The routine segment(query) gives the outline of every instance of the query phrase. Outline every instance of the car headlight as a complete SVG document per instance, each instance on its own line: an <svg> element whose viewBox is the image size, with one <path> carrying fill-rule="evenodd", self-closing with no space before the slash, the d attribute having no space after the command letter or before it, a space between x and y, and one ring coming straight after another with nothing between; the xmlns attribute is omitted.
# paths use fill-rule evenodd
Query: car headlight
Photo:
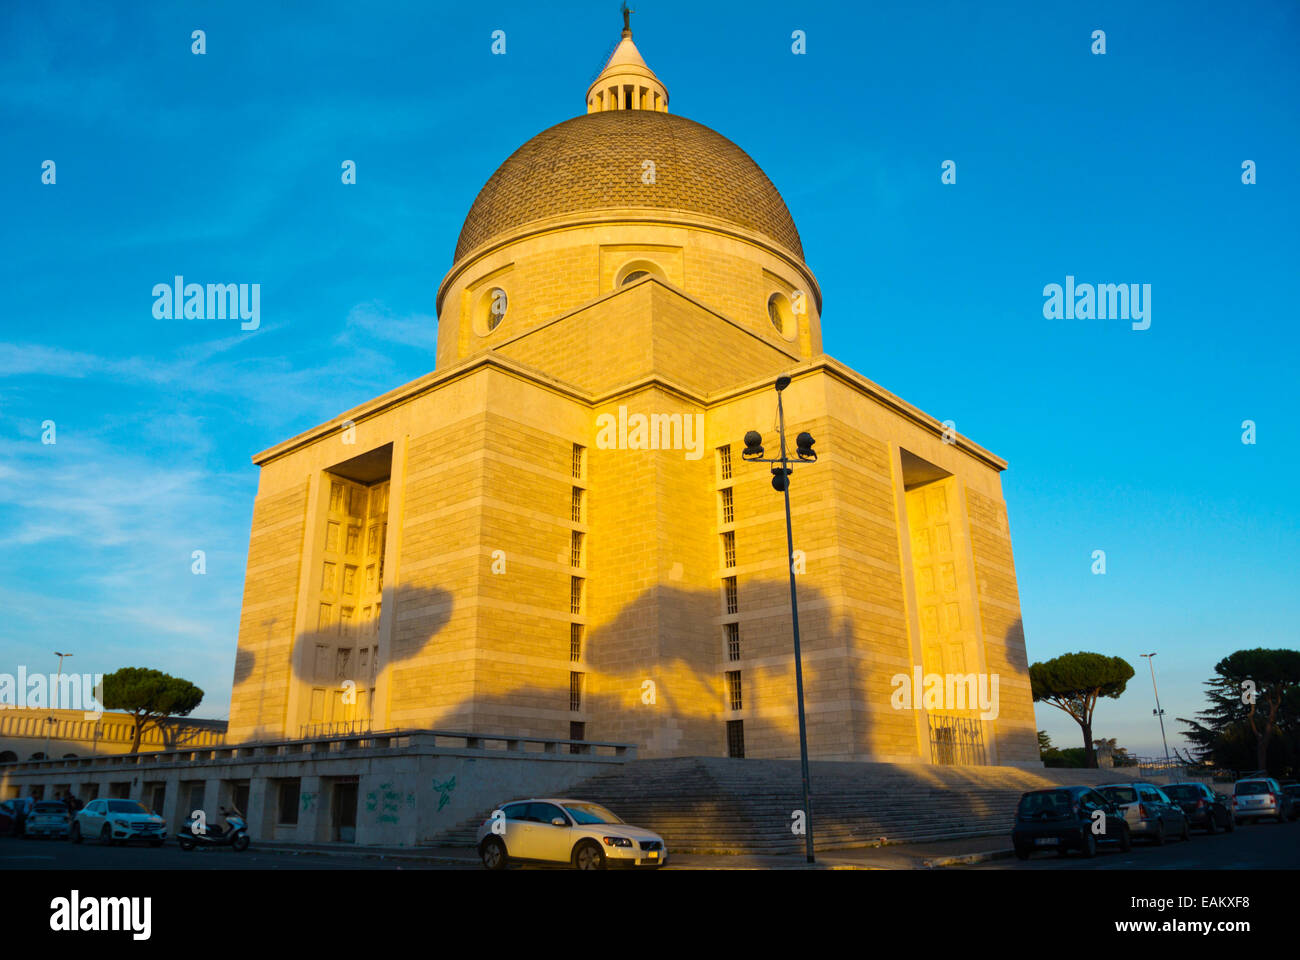
<svg viewBox="0 0 1300 960"><path fill-rule="evenodd" d="M603 842L608 846L617 847L625 847L629 848L633 846L632 840L622 837L613 837L607 836L602 838Z"/></svg>

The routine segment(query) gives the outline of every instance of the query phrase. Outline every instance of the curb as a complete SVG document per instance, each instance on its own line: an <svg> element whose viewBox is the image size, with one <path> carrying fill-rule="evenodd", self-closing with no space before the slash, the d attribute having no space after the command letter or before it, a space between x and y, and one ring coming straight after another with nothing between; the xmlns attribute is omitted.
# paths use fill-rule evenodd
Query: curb
<svg viewBox="0 0 1300 960"><path fill-rule="evenodd" d="M1014 849L1001 849L956 856L929 858L921 861L923 868L938 868L963 865L1010 858L1014 855Z"/></svg>
<svg viewBox="0 0 1300 960"><path fill-rule="evenodd" d="M304 849L258 844L256 851L284 855L331 857L348 857L361 859L389 860L454 865L479 865L480 861L475 857L458 858L445 856L380 852L369 853L358 850L326 850Z"/></svg>

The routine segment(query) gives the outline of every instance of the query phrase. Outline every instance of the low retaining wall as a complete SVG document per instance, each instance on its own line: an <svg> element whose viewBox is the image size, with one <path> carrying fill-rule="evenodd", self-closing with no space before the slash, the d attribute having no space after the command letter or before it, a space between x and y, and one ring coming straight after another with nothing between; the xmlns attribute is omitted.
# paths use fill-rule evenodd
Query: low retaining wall
<svg viewBox="0 0 1300 960"><path fill-rule="evenodd" d="M412 846L431 842L434 836L506 800L562 792L567 786L636 758L633 745L428 731L383 733L99 758L25 762L0 766L0 798L41 795L50 799L69 790L85 802L95 797L113 796L139 800L165 818L168 833L175 834L196 806L204 810L210 822L220 822L218 808L241 802L252 839L305 842L351 841L359 845Z"/></svg>

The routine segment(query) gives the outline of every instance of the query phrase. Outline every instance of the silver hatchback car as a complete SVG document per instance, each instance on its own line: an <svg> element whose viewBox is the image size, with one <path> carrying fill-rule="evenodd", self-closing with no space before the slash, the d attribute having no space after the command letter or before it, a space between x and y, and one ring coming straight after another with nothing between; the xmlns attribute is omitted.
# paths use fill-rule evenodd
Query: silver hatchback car
<svg viewBox="0 0 1300 960"><path fill-rule="evenodd" d="M1292 806L1292 802L1275 779L1264 777L1254 777L1238 780L1234 786L1234 795L1232 803L1234 818L1238 823L1270 817L1279 822L1296 819L1296 812Z"/></svg>
<svg viewBox="0 0 1300 960"><path fill-rule="evenodd" d="M477 830L476 843L484 866L489 869L503 869L510 861L528 861L546 863L568 863L578 869L604 869L611 867L658 869L668 860L668 853L663 838L652 831L627 824L605 807L589 801L550 798L518 800L501 805Z"/></svg>

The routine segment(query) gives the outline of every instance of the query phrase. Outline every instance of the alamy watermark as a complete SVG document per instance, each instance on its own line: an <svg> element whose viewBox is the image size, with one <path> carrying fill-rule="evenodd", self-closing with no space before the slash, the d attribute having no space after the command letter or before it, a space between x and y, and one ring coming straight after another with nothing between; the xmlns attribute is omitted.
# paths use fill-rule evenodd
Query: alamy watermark
<svg viewBox="0 0 1300 960"><path fill-rule="evenodd" d="M17 675L0 672L0 709L71 710L83 710L86 720L96 720L103 716L103 674L55 674L29 673L24 665L19 665Z"/></svg>
<svg viewBox="0 0 1300 960"><path fill-rule="evenodd" d="M1082 283L1076 285L1074 276L1068 274L1064 284L1050 283L1043 287L1043 315L1044 319L1111 319L1132 320L1132 330L1147 330L1151 323L1151 284L1098 284Z"/></svg>
<svg viewBox="0 0 1300 960"><path fill-rule="evenodd" d="M260 283L201 284L185 282L183 276L177 274L171 284L158 282L151 290L154 298L153 315L156 319L240 319L242 330L256 330L260 325Z"/></svg>
<svg viewBox="0 0 1300 960"><path fill-rule="evenodd" d="M598 431L596 443L599 449L639 450L684 450L686 460L700 460L704 451L704 417L702 413L690 414L629 414L626 406L620 405L617 416L611 413L600 414L596 420Z"/></svg>
<svg viewBox="0 0 1300 960"><path fill-rule="evenodd" d="M999 714L999 674L924 674L922 666L915 666L911 676L901 673L893 675L890 682L895 689L891 695L891 706L895 709L956 710L979 709L982 720L995 720Z"/></svg>

